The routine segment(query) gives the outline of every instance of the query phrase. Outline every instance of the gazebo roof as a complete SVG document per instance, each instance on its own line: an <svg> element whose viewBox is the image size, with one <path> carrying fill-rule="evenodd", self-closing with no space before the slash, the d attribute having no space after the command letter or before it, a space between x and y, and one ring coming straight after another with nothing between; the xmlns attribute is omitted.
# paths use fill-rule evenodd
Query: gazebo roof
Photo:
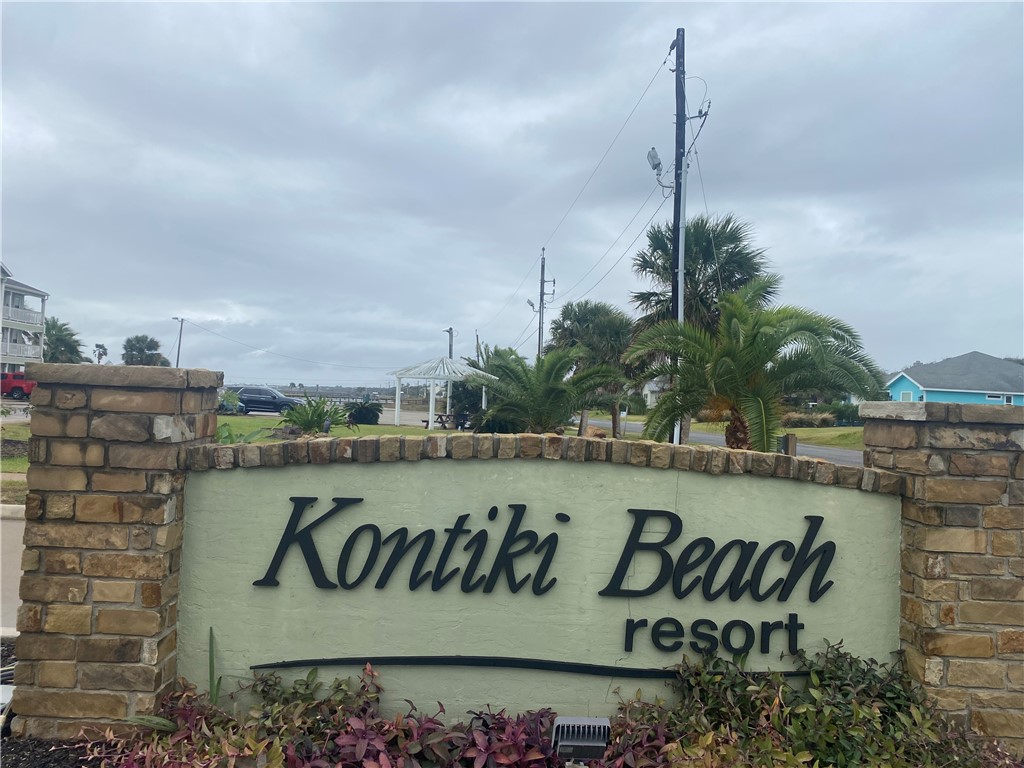
<svg viewBox="0 0 1024 768"><path fill-rule="evenodd" d="M471 377L478 377L488 379L496 379L497 377L461 362L444 357L434 360L430 360L390 372L391 375L401 379L422 379L438 381L461 381Z"/></svg>

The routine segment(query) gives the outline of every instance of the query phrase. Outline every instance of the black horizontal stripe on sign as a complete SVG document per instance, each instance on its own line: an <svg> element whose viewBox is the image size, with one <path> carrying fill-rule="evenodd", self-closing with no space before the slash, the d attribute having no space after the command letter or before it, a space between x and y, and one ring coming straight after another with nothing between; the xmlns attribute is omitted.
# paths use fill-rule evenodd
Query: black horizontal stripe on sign
<svg viewBox="0 0 1024 768"><path fill-rule="evenodd" d="M672 679L676 677L675 669L657 668L635 668L585 663L535 659L483 656L368 656L364 657L343 657L288 660L252 665L249 669L256 670L283 669L303 667L362 666L368 663L374 666L396 665L405 666L432 666L524 669L608 677L618 677L640 679ZM805 676L808 672L798 671L783 672L786 677Z"/></svg>
<svg viewBox="0 0 1024 768"><path fill-rule="evenodd" d="M670 669L616 667L618 666L548 660L484 656L369 656L365 657L345 657L289 660L253 665L249 668L254 670L357 665L361 666L368 663L374 666L396 665L409 666L434 666L527 669L607 677L611 676L650 679L672 679L677 675Z"/></svg>

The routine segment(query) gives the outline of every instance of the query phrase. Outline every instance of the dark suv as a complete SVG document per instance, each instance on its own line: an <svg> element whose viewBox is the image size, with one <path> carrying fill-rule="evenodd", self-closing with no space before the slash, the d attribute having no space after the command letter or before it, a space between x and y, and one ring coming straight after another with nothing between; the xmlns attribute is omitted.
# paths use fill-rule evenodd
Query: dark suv
<svg viewBox="0 0 1024 768"><path fill-rule="evenodd" d="M252 411L273 412L279 412L283 413L296 405L300 405L302 401L295 398L288 397L274 389L266 387L241 387L235 389L245 414Z"/></svg>

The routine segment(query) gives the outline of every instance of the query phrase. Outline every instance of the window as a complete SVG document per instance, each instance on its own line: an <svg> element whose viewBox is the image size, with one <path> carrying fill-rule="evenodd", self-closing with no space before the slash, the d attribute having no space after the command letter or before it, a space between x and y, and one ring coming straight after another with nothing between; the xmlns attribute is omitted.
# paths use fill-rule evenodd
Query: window
<svg viewBox="0 0 1024 768"><path fill-rule="evenodd" d="M1012 405L1013 403L1013 397L1010 395L1006 395L1004 401L1006 405Z"/></svg>
<svg viewBox="0 0 1024 768"><path fill-rule="evenodd" d="M909 391L901 391L900 396L900 402L913 402L913 393Z"/></svg>

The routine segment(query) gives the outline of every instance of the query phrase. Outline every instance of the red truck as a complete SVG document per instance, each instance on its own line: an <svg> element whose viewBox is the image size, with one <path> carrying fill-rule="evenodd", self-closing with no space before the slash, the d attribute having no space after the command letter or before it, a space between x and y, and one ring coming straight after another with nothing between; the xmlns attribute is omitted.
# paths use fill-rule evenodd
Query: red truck
<svg viewBox="0 0 1024 768"><path fill-rule="evenodd" d="M10 397L19 400L25 399L29 396L36 385L36 381L27 380L24 373L16 372L5 372L0 374L0 393L4 397Z"/></svg>

